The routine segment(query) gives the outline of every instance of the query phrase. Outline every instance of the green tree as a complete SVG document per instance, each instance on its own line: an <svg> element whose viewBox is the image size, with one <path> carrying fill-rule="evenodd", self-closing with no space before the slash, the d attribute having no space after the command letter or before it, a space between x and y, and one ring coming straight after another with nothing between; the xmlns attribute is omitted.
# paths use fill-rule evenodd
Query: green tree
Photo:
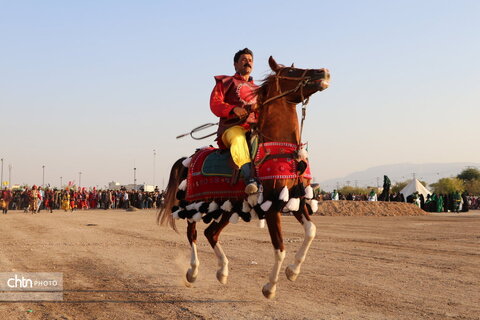
<svg viewBox="0 0 480 320"><path fill-rule="evenodd" d="M365 188L354 187L350 186L344 186L338 190L340 193L346 196L347 195L350 193L354 195L367 194L371 191L370 190Z"/></svg>
<svg viewBox="0 0 480 320"><path fill-rule="evenodd" d="M391 188L391 193L399 193L402 189L406 187L408 183L408 181L403 181L405 182L398 182L394 184Z"/></svg>
<svg viewBox="0 0 480 320"><path fill-rule="evenodd" d="M458 175L457 174L457 178L462 180L465 181L480 180L480 170L479 170L475 168L468 168L464 170Z"/></svg>
<svg viewBox="0 0 480 320"><path fill-rule="evenodd" d="M460 179L456 178L442 178L436 183L431 184L432 190L434 193L441 194L446 194L458 191L458 192L462 192L465 190L465 186L464 182Z"/></svg>
<svg viewBox="0 0 480 320"><path fill-rule="evenodd" d="M477 180L467 181L464 182L465 186L465 190L468 194L473 195L480 195L480 179L475 179Z"/></svg>

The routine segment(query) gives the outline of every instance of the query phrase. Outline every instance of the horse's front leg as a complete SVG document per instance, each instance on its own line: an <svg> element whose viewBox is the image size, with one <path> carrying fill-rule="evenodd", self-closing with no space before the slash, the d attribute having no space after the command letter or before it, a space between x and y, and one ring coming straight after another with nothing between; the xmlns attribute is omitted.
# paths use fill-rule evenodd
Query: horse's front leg
<svg viewBox="0 0 480 320"><path fill-rule="evenodd" d="M276 284L277 284L281 267L286 254L284 246L282 233L281 226L281 218L279 212L267 212L266 219L274 251L275 262L272 270L269 277L269 282L263 286L262 290L263 294L266 298L271 299L275 297L276 289Z"/></svg>
<svg viewBox="0 0 480 320"><path fill-rule="evenodd" d="M195 282L198 274L199 265L200 263L198 257L196 241L197 237L196 222L188 222L187 231L187 237L189 242L191 246L191 252L190 267L187 272L186 275L187 286L192 283Z"/></svg>
<svg viewBox="0 0 480 320"><path fill-rule="evenodd" d="M222 248L218 242L218 239L221 232L229 222L230 214L224 213L221 218L220 222L213 222L205 229L204 233L214 251L217 258L219 270L218 268L216 275L218 281L223 284L227 284L228 272L228 260Z"/></svg>
<svg viewBox="0 0 480 320"><path fill-rule="evenodd" d="M301 266L304 261L310 246L315 237L316 233L316 226L311 220L303 200L299 211L294 212L294 214L297 219L302 225L304 229L305 235L304 240L301 246L297 252L295 256L295 260L293 264L288 265L285 271L287 278L292 281L295 281L300 271Z"/></svg>

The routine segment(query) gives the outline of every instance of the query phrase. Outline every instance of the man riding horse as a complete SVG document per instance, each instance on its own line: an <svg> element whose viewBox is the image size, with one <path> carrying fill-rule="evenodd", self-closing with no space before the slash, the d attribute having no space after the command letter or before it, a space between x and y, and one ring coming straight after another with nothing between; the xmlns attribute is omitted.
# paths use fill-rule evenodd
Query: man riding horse
<svg viewBox="0 0 480 320"><path fill-rule="evenodd" d="M254 84L253 79L250 75L253 69L253 52L247 48L245 48L236 53L234 57L234 66L236 73L232 76L215 76L216 84L211 94L210 105L211 111L220 118L217 134L217 141L220 148L229 148L233 161L238 167L245 181L245 192L249 194L258 192L258 183L254 177L254 171L246 138L246 134L250 129L251 125L257 122L256 103L256 96L255 91L258 87Z"/></svg>

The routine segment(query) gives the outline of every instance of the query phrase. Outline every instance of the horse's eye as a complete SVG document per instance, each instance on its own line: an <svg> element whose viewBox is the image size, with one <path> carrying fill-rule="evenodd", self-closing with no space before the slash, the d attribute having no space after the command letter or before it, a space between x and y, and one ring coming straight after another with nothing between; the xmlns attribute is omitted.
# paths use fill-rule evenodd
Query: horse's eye
<svg viewBox="0 0 480 320"><path fill-rule="evenodd" d="M289 73L293 72L293 69L291 69L288 71Z"/></svg>

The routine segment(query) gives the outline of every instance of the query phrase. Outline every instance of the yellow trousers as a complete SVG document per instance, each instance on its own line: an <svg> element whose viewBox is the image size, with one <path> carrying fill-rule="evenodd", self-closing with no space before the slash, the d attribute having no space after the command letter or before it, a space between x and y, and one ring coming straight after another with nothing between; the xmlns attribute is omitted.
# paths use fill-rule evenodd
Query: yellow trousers
<svg viewBox="0 0 480 320"><path fill-rule="evenodd" d="M222 140L226 147L230 149L231 155L233 160L236 165L240 168L245 164L251 162L248 146L245 135L246 131L243 127L239 126L234 126L229 128L224 132L222 136Z"/></svg>

